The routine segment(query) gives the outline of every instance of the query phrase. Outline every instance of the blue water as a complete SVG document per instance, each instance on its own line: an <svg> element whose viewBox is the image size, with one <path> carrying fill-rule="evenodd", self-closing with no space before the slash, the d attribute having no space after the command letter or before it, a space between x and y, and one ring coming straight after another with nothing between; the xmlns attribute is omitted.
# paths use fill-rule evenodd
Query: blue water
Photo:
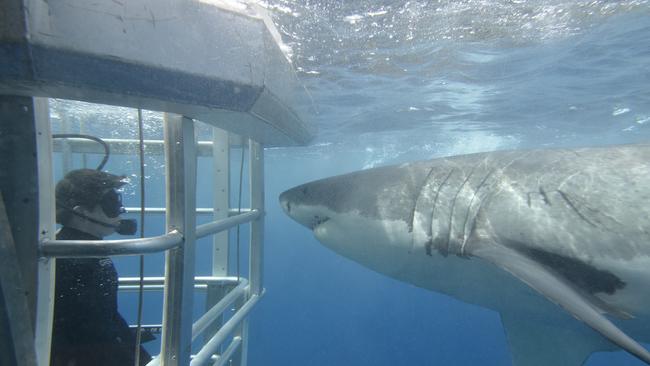
<svg viewBox="0 0 650 366"><path fill-rule="evenodd" d="M309 231L284 217L273 200L282 190L309 180L379 165L471 152L518 148L600 145L648 141L650 131L650 4L639 2L490 2L468 1L425 4L418 2L285 2L278 18L286 40L294 47L296 63L314 100L320 132L315 144L306 148L267 151L267 189L269 215L267 219L266 280L268 295L252 319L251 363L257 365L510 365L506 338L497 313L379 275L331 252L317 242ZM636 359L622 352L592 354L587 365L642 365Z"/></svg>
<svg viewBox="0 0 650 366"><path fill-rule="evenodd" d="M320 131L316 140L308 147L266 149L265 296L250 318L249 365L510 365L506 338L497 313L387 278L339 256L319 244L308 231L283 215L276 200L281 191L313 179L386 164L480 151L516 148L603 145L647 141L650 136L650 6L647 1L433 1L275 1L265 2L291 51L295 68L314 102L301 111L318 124ZM160 158L148 159L147 206L164 206L164 170ZM105 136L133 137L133 112L122 111L127 115L110 121L116 126L111 131L90 125L84 129ZM622 352L592 354L586 365L642 365L640 361ZM211 203L209 162L200 160L198 206L208 207ZM158 323L162 295L147 294L145 323ZM108 171L136 174L136 160L116 157L107 165ZM123 314L134 322L135 294L123 294L119 300ZM137 275L137 258L115 260L122 276ZM146 113L148 138L160 138L160 116ZM147 256L146 275L162 275L162 255ZM147 218L147 236L161 233L163 217ZM197 274L208 274L209 266L203 254L197 262ZM139 205L135 187L126 197L128 205ZM69 114L84 119L84 107ZM207 253L209 243L198 243L201 253ZM195 308L198 314L203 300L199 295ZM157 353L155 342L147 346ZM201 128L199 137L209 138Z"/></svg>

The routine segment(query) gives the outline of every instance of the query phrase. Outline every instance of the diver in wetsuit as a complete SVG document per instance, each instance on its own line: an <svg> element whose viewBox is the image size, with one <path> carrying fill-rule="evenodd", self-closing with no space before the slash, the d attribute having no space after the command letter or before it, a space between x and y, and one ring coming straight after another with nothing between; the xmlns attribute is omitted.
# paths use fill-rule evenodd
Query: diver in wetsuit
<svg viewBox="0 0 650 366"><path fill-rule="evenodd" d="M51 366L127 366L135 364L135 335L118 311L117 304L118 276L112 260L108 258L59 258L56 262L56 281ZM80 169L69 172L56 186L56 218L62 227L55 238L62 240L99 240L115 232L127 235L134 235L138 224L133 220L120 220L120 214L125 212L118 189L126 183L123 177L92 169ZM140 352L140 365L145 365L152 358L142 346Z"/></svg>

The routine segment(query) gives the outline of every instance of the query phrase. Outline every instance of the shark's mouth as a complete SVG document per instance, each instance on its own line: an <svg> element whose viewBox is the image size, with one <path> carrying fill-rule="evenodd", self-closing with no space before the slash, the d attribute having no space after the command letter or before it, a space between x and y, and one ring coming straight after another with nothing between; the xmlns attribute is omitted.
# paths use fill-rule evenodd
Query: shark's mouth
<svg viewBox="0 0 650 366"><path fill-rule="evenodd" d="M309 226L312 230L314 230L320 225L330 220L330 218L326 216L321 216L315 215Z"/></svg>

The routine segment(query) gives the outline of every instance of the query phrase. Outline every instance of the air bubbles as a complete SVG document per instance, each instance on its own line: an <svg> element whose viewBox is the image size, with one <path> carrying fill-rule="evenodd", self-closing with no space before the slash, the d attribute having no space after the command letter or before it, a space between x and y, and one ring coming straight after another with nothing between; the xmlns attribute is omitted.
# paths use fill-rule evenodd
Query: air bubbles
<svg viewBox="0 0 650 366"><path fill-rule="evenodd" d="M347 16L344 17L343 20L351 24L355 24L359 21L363 19L363 16L356 14L355 15L351 15Z"/></svg>
<svg viewBox="0 0 650 366"><path fill-rule="evenodd" d="M636 116L636 123L642 125L647 123L650 122L650 116L644 115L638 115L640 116Z"/></svg>
<svg viewBox="0 0 650 366"><path fill-rule="evenodd" d="M612 116L617 116L625 114L631 111L629 110L631 109L624 107L618 107L614 109L612 113Z"/></svg>

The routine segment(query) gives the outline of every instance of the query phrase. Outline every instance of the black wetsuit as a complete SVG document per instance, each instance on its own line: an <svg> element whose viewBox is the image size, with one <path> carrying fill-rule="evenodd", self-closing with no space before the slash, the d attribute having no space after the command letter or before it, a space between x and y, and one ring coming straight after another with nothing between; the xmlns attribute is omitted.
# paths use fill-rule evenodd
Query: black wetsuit
<svg viewBox="0 0 650 366"><path fill-rule="evenodd" d="M118 276L113 263L109 258L57 258L56 271L56 284L51 362L51 366L127 366L134 365L135 337L128 325L118 311L117 304ZM102 240L89 234L71 228L63 227L57 235L57 239L68 240ZM140 355L140 365L144 365L151 360L150 355L141 346Z"/></svg>

